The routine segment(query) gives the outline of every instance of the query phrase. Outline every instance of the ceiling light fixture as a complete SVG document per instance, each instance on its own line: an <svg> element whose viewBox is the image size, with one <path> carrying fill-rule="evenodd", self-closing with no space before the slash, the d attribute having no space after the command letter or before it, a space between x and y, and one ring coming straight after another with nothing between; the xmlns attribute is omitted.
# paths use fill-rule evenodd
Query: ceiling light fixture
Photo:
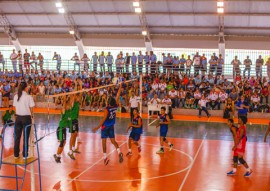
<svg viewBox="0 0 270 191"><path fill-rule="evenodd" d="M218 1L217 3L217 7L224 7L224 2L222 1Z"/></svg>
<svg viewBox="0 0 270 191"><path fill-rule="evenodd" d="M135 8L135 12L137 13L141 13L142 12L141 8Z"/></svg>
<svg viewBox="0 0 270 191"><path fill-rule="evenodd" d="M74 36L75 32L74 30L70 30L69 32L72 36L73 34Z"/></svg>
<svg viewBox="0 0 270 191"><path fill-rule="evenodd" d="M147 31L142 31L142 35L145 36L147 36Z"/></svg>
<svg viewBox="0 0 270 191"><path fill-rule="evenodd" d="M220 13L224 13L224 8L217 8L217 12Z"/></svg>
<svg viewBox="0 0 270 191"><path fill-rule="evenodd" d="M133 4L134 7L139 7L140 5L141 4L137 1L133 2Z"/></svg>
<svg viewBox="0 0 270 191"><path fill-rule="evenodd" d="M62 8L63 6L61 2L56 2L55 5L57 8Z"/></svg>
<svg viewBox="0 0 270 191"><path fill-rule="evenodd" d="M58 11L60 13L65 13L65 9L63 8L59 8Z"/></svg>

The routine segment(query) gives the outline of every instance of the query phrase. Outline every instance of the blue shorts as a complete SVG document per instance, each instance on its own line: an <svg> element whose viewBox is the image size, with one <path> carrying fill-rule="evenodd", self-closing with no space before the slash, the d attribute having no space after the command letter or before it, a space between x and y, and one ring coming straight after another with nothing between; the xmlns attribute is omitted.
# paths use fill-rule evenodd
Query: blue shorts
<svg viewBox="0 0 270 191"><path fill-rule="evenodd" d="M166 137L167 136L168 128L160 128L160 137Z"/></svg>
<svg viewBox="0 0 270 191"><path fill-rule="evenodd" d="M103 126L102 125L101 132L101 138L115 138L114 130L114 126L107 127Z"/></svg>
<svg viewBox="0 0 270 191"><path fill-rule="evenodd" d="M129 137L132 138L133 141L139 141L140 139L141 134L139 133L131 132Z"/></svg>

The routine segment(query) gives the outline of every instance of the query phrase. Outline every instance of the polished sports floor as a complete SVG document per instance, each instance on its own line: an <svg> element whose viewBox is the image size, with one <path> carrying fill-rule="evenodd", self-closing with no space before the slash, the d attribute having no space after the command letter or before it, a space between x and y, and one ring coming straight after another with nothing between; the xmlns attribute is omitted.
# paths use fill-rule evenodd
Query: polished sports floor
<svg viewBox="0 0 270 191"><path fill-rule="evenodd" d="M147 124L151 123L154 119L143 119L144 131L140 141L142 146L142 153L138 153L136 147L133 147L133 155L130 157L124 157L124 162L120 164L118 161L118 155L108 139L108 157L110 161L107 167L103 164L100 132L93 134L90 130L99 123L101 113L87 113L83 112L79 119L80 127L80 138L82 142L79 146L80 154L75 154L76 160L74 161L67 156L68 148L68 143L62 155L62 163L58 164L54 161L53 155L56 151L59 144L54 133L57 127L60 115L55 114L51 115L49 124L48 119L46 114L35 114L35 122L38 128L38 136L41 137L49 133L53 133L40 141L42 187L44 191L54 190L69 191L156 191L176 191L180 190L191 191L218 191L222 190L227 191L233 190L266 191L270 191L270 149L269 144L262 142L267 125L247 124L248 141L246 151L245 159L254 172L249 178L244 177L245 170L243 166L238 167L237 176L229 177L225 174L232 169L232 150L233 144L231 135L228 128L222 119L213 121L219 121L219 123L211 122L212 119L202 118L197 122L197 116L186 120L195 120L192 122L182 121L181 118L176 116L169 127L168 138L174 145L174 149L170 152L167 146L164 154L155 154L159 147L159 129L155 129L155 123L149 126ZM124 155L127 153L127 142L129 133L126 133L126 129L129 122L127 115L123 115L117 118L117 122L115 127L116 139ZM6 131L5 156L13 155L12 127ZM8 179L0 179L0 190L5 189L15 189L15 181ZM14 166L3 165L0 174L10 175L14 175ZM23 191L30 191L30 173L27 171L26 181ZM36 175L36 190L38 190L38 178ZM23 169L19 169L19 174L23 174Z"/></svg>

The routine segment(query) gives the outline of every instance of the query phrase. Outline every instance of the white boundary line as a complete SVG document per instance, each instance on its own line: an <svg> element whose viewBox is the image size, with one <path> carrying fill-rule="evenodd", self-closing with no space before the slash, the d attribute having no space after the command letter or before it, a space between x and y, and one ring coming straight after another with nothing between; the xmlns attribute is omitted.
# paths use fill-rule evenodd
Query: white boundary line
<svg viewBox="0 0 270 191"><path fill-rule="evenodd" d="M123 180L90 180L84 179L78 180L80 179L75 180L76 178L76 177L72 179L68 179L62 178L68 181L70 181L66 186L71 182L73 181L82 182L95 182L99 183L112 182L127 182L147 180L151 180L156 179L167 177L175 175L185 171L191 168L193 163L193 161L194 159L188 154L187 153L177 149L172 149L175 151L184 155L189 159L190 163L188 166L178 171L172 173L159 176L152 177L146 178L137 179ZM47 175L42 174L42 176L50 178L58 178L60 177L55 177ZM148 145L156 147L159 147L159 145L149 144L142 144L144 145ZM96 164L101 161L98 161L89 167L88 166L88 170ZM82 172L82 173L77 176L77 178L87 171L87 169ZM121 144L121 146L125 143L127 142L125 142ZM29 170L25 170L28 172L29 172ZM38 175L38 173L34 173L37 175ZM110 155L113 151L110 153L109 153ZM168 148L170 147L165 147Z"/></svg>
<svg viewBox="0 0 270 191"><path fill-rule="evenodd" d="M181 184L178 190L179 191L181 191L186 181L193 166L202 147L204 142L207 135L207 133L206 133L198 149L192 162L191 166L185 176L184 179Z"/></svg>
<svg viewBox="0 0 270 191"><path fill-rule="evenodd" d="M149 126L158 120L159 119L155 119L155 120L148 124L148 126Z"/></svg>

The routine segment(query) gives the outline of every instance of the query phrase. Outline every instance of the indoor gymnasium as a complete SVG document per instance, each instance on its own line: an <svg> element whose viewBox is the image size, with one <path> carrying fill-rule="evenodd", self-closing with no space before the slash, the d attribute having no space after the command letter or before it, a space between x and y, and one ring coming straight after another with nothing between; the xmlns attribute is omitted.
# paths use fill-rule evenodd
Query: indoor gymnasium
<svg viewBox="0 0 270 191"><path fill-rule="evenodd" d="M194 191L270 191L270 104L269 100L270 86L270 21L270 0L90 0L0 0L0 108L1 115L0 136L0 190L7 191Z"/></svg>

